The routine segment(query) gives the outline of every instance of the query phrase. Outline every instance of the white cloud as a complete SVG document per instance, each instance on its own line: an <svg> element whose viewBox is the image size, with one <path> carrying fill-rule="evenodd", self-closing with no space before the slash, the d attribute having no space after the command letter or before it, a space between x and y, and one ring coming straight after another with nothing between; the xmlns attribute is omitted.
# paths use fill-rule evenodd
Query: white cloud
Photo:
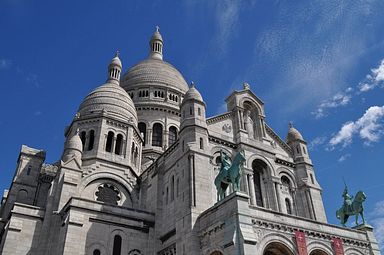
<svg viewBox="0 0 384 255"><path fill-rule="evenodd" d="M358 134L363 141L367 146L373 142L378 142L384 133L383 125L382 123L384 120L384 106L381 107L377 106L372 106L365 112L366 113L355 122L350 121L344 124L343 125L338 133L332 137L329 143L332 149L339 145L345 147L351 143L354 135Z"/></svg>
<svg viewBox="0 0 384 255"><path fill-rule="evenodd" d="M33 114L35 115L33 116L38 116L42 115L42 112L39 110L35 111Z"/></svg>
<svg viewBox="0 0 384 255"><path fill-rule="evenodd" d="M376 203L373 211L369 214L372 219L371 222L374 227L374 232L380 247L383 252L384 246L384 200L383 200Z"/></svg>
<svg viewBox="0 0 384 255"><path fill-rule="evenodd" d="M2 58L1 60L0 58L0 70L4 70L9 68L11 65L12 64L10 60Z"/></svg>
<svg viewBox="0 0 384 255"><path fill-rule="evenodd" d="M366 92L375 88L382 85L384 81L384 59L383 59L378 67L376 68L371 69L371 74L367 75L365 80L359 84L359 88L360 92Z"/></svg>
<svg viewBox="0 0 384 255"><path fill-rule="evenodd" d="M377 218L371 221L373 226L374 226L374 230L375 236L377 240L379 245L382 252L384 252L384 217L380 218Z"/></svg>
<svg viewBox="0 0 384 255"><path fill-rule="evenodd" d="M40 88L40 84L38 75L31 73L27 75L26 78L26 82L31 84L37 88Z"/></svg>
<svg viewBox="0 0 384 255"><path fill-rule="evenodd" d="M344 154L346 155L342 155L338 160L338 162L342 162L348 159L351 155L352 154Z"/></svg>
<svg viewBox="0 0 384 255"><path fill-rule="evenodd" d="M338 93L331 98L326 100L323 100L318 107L317 110L311 113L313 115L318 119L324 117L328 115L328 110L334 108L335 108L349 104L352 97L350 93L354 90L353 89L349 87L343 92Z"/></svg>
<svg viewBox="0 0 384 255"><path fill-rule="evenodd" d="M217 25L216 40L222 53L226 50L227 45L231 39L231 35L235 32L235 30L238 25L239 21L239 16L241 1L223 0L217 2L216 7L216 19Z"/></svg>
<svg viewBox="0 0 384 255"><path fill-rule="evenodd" d="M320 136L315 138L309 143L308 147L310 150L314 150L315 149L319 146L324 144L326 142L327 138L326 136Z"/></svg>

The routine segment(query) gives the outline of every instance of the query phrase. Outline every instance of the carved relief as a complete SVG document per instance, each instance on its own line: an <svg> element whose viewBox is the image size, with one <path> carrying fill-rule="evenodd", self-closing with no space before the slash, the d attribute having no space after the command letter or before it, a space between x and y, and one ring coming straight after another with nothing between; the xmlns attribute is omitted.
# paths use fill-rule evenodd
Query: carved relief
<svg viewBox="0 0 384 255"><path fill-rule="evenodd" d="M96 199L98 201L106 203L111 204L117 205L118 203L121 199L120 191L114 186L111 184L103 183L105 184L100 185L95 193Z"/></svg>
<svg viewBox="0 0 384 255"><path fill-rule="evenodd" d="M228 124L224 124L222 128L222 130L226 132L226 133L230 133L232 129L231 125L227 123Z"/></svg>

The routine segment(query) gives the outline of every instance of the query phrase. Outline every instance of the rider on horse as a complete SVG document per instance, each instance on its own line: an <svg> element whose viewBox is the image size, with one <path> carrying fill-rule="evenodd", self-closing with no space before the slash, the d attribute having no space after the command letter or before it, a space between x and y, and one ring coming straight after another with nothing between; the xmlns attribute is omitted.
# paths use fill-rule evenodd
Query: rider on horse
<svg viewBox="0 0 384 255"><path fill-rule="evenodd" d="M225 171L226 171L230 168L231 164L231 160L226 153L224 153L221 149L220 151L221 167L220 172Z"/></svg>
<svg viewBox="0 0 384 255"><path fill-rule="evenodd" d="M348 189L346 185L345 188L343 192L342 196L344 199L344 207L346 211L352 210L351 209L351 207L353 196L348 194Z"/></svg>

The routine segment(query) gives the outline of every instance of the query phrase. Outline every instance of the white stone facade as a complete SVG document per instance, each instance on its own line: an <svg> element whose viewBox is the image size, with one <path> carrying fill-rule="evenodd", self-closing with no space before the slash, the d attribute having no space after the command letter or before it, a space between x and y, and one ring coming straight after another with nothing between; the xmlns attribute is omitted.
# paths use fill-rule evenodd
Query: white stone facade
<svg viewBox="0 0 384 255"><path fill-rule="evenodd" d="M190 89L178 70L163 60L163 40L158 29L151 38L149 58L129 69L120 79L122 64L117 54L109 66L107 82L90 93L80 106L78 112L65 132L66 141L61 159L53 164L45 164L45 151L22 146L14 179L1 204L0 239L0 253L5 254L118 254L139 255L202 254L206 255L235 254L299 254L294 231L304 232L308 255L336 254L331 242L335 238L342 240L344 254L381 254L370 226L366 225L351 229L328 224L322 200L322 193L303 136L291 125L285 142L267 125L263 102L251 91L247 83L242 91L235 91L226 99L227 112L207 119L205 101L193 84ZM220 150L233 157L238 151L244 151L246 159L243 168L239 191L235 192L229 187L226 197L218 202L214 180L220 169Z"/></svg>

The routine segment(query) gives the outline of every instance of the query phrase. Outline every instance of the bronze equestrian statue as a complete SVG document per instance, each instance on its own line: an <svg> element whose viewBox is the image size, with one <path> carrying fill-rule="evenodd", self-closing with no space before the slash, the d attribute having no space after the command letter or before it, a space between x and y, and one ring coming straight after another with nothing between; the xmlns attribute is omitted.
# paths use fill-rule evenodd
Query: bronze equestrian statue
<svg viewBox="0 0 384 255"><path fill-rule="evenodd" d="M220 157L221 165L219 173L215 179L214 183L216 187L217 191L217 199L218 201L222 200L225 196L225 191L231 183L234 191L240 191L240 180L242 171L242 167L245 161L245 156L243 151L238 152L234 158L232 164L230 157L226 153L221 150L220 153Z"/></svg>
<svg viewBox="0 0 384 255"><path fill-rule="evenodd" d="M344 202L342 206L339 210L336 211L336 217L341 220L340 221L343 226L346 227L346 223L350 215L355 215L355 219L356 227L358 224L358 217L360 213L362 220L363 224L365 224L364 212L363 203L366 199L366 194L362 191L358 191L353 200L353 196L349 195L347 186L345 184L345 188L343 193L342 196L344 198Z"/></svg>

